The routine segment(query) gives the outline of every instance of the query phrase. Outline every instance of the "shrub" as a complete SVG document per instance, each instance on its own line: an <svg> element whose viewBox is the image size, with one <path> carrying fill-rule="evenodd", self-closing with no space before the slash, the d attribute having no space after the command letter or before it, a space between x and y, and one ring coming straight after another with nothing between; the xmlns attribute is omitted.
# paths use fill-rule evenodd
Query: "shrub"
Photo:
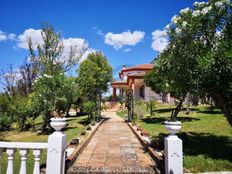
<svg viewBox="0 0 232 174"><path fill-rule="evenodd" d="M88 131L92 129L93 128L89 125L90 126L87 126L86 130L88 130Z"/></svg>
<svg viewBox="0 0 232 174"><path fill-rule="evenodd" d="M4 131L9 130L11 126L12 120L10 117L11 116L9 116L5 113L0 113L0 130Z"/></svg>

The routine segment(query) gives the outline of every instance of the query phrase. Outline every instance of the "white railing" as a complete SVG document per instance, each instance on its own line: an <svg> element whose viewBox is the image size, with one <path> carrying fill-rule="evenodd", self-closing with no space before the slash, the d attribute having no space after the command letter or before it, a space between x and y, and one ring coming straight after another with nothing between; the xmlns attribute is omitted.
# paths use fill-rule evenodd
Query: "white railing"
<svg viewBox="0 0 232 174"><path fill-rule="evenodd" d="M47 143L31 143L13 142L0 142L0 156L2 155L1 152L3 152L3 150L6 150L6 155L7 153L8 157L7 174L13 174L13 165L14 155L17 150L19 150L19 153L21 157L21 161L20 174L26 174L26 165L27 155L30 150L32 150L34 157L34 167L33 174L40 174L40 156L41 152L43 149L47 149Z"/></svg>
<svg viewBox="0 0 232 174"><path fill-rule="evenodd" d="M6 174L11 174L15 173L13 168L14 158L15 153L18 149L21 159L21 164L19 172L19 174L26 174L26 167L27 155L29 151L32 151L34 156L34 165L33 174L40 174L40 156L43 149L47 150L46 174L64 174L65 164L65 157L66 139L66 135L61 132L61 129L66 126L66 119L60 119L56 118L58 119L51 119L51 126L56 130L53 134L48 137L48 143L38 143L16 142L1 142L0 140L0 160L3 152L5 150L8 157L8 162L7 167Z"/></svg>

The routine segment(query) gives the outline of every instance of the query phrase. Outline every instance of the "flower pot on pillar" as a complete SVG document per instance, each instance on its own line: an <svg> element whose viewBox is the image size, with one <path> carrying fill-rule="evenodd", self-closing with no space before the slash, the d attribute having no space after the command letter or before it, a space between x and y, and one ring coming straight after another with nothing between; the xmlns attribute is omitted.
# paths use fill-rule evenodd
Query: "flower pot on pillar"
<svg viewBox="0 0 232 174"><path fill-rule="evenodd" d="M47 162L46 173L49 174L54 174L52 173L60 174L64 174L65 166L65 150L67 145L66 138L66 134L62 133L61 131L66 125L66 118L52 118L50 123L51 127L55 129L55 132L51 135L48 138L48 143L47 158Z"/></svg>
<svg viewBox="0 0 232 174"><path fill-rule="evenodd" d="M64 128L66 125L66 120L68 119L64 118L51 118L51 122L50 123L51 127L55 129L56 132L60 132L62 128Z"/></svg>
<svg viewBox="0 0 232 174"><path fill-rule="evenodd" d="M169 132L171 135L175 135L177 133L181 130L181 122L179 121L165 121L165 127Z"/></svg>
<svg viewBox="0 0 232 174"><path fill-rule="evenodd" d="M183 153L182 140L178 138L179 137L175 134L178 133L180 131L181 127L181 122L179 121L166 121L165 123L165 127L169 132L171 134L166 137L165 138L165 174L169 174L173 173L173 174L177 173L179 174L183 174Z"/></svg>

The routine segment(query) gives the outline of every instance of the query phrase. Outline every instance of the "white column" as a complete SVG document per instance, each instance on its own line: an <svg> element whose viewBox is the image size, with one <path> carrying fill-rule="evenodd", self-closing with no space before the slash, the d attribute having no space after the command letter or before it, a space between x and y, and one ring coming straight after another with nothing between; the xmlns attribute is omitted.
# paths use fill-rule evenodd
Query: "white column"
<svg viewBox="0 0 232 174"><path fill-rule="evenodd" d="M66 141L66 134L63 134L61 131L62 128L65 127L66 123L66 119L64 117L63 119L59 118L55 119L56 118L52 119L51 120L51 126L57 131L53 133L53 134L49 136L48 141L47 160L46 174L64 174L65 164L65 157Z"/></svg>
<svg viewBox="0 0 232 174"><path fill-rule="evenodd" d="M3 149L0 148L0 174L2 171L1 167L2 165L2 161L1 163Z"/></svg>
<svg viewBox="0 0 232 174"><path fill-rule="evenodd" d="M21 163L20 170L20 174L26 174L26 165L27 155L28 151L25 149L20 149L19 154L20 152L21 158Z"/></svg>
<svg viewBox="0 0 232 174"><path fill-rule="evenodd" d="M5 173L9 174L13 174L13 163L15 151L15 149L7 149L6 152L8 156L8 161L7 172Z"/></svg>
<svg viewBox="0 0 232 174"><path fill-rule="evenodd" d="M40 174L40 158L41 150L37 149L35 150L33 150L34 160L34 167L33 174Z"/></svg>
<svg viewBox="0 0 232 174"><path fill-rule="evenodd" d="M180 139L175 135L170 135L167 137L165 137L165 174L183 174L183 162L182 145L182 140Z"/></svg>

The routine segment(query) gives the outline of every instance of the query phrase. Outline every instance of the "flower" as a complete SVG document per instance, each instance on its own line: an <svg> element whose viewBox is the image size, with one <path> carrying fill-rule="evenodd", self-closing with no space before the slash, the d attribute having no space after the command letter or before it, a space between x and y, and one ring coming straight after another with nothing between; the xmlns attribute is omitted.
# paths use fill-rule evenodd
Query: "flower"
<svg viewBox="0 0 232 174"><path fill-rule="evenodd" d="M201 13L205 15L206 14L210 11L212 10L212 6L207 6L209 7L204 7L201 11Z"/></svg>
<svg viewBox="0 0 232 174"><path fill-rule="evenodd" d="M170 30L170 24L168 24L165 26L165 30Z"/></svg>
<svg viewBox="0 0 232 174"><path fill-rule="evenodd" d="M207 40L203 40L205 41L203 42L205 46L207 44Z"/></svg>
<svg viewBox="0 0 232 174"><path fill-rule="evenodd" d="M196 17L200 15L200 11L199 10L195 10L194 12L193 10L192 16L195 17Z"/></svg>
<svg viewBox="0 0 232 174"><path fill-rule="evenodd" d="M215 3L215 6L219 8L219 7L223 6L223 3L220 1L219 1Z"/></svg>
<svg viewBox="0 0 232 174"><path fill-rule="evenodd" d="M53 77L46 74L43 75L43 76L48 78L52 78Z"/></svg>
<svg viewBox="0 0 232 174"><path fill-rule="evenodd" d="M185 21L183 21L182 26L184 28L186 28L187 24L187 22Z"/></svg>
<svg viewBox="0 0 232 174"><path fill-rule="evenodd" d="M197 7L201 7L205 5L206 4L208 3L204 2L200 2L196 1L195 3L194 1L194 6Z"/></svg>
<svg viewBox="0 0 232 174"><path fill-rule="evenodd" d="M187 8L180 10L181 15L182 14L186 13L190 11L190 8L188 6Z"/></svg>
<svg viewBox="0 0 232 174"><path fill-rule="evenodd" d="M179 19L180 18L176 15L174 15L171 20L172 23L177 24L177 23Z"/></svg>
<svg viewBox="0 0 232 174"><path fill-rule="evenodd" d="M176 35L177 34L181 34L182 31L183 30L177 27L175 30Z"/></svg>

